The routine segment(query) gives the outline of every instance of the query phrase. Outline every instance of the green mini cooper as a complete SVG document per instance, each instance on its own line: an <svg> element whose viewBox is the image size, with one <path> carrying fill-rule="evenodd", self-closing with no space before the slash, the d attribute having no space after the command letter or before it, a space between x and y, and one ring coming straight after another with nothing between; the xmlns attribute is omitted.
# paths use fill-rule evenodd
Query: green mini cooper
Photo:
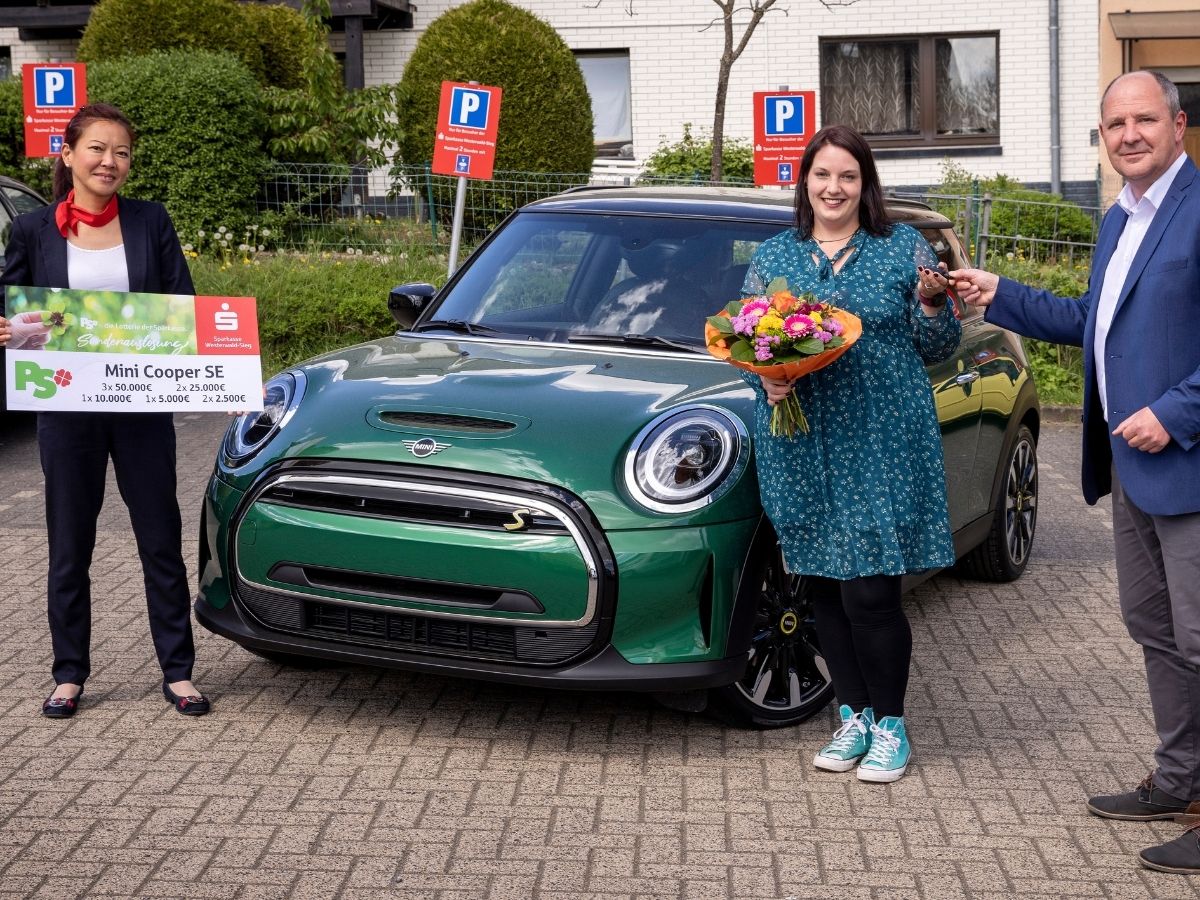
<svg viewBox="0 0 1200 900"><path fill-rule="evenodd" d="M805 579L784 572L773 530L761 511L748 431L754 396L733 368L708 356L701 337L705 317L739 296L749 259L760 242L792 225L791 192L716 188L583 188L528 205L499 227L440 291L425 283L396 287L389 300L398 333L309 360L269 381L265 412L241 416L229 427L206 494L200 541L198 619L204 626L271 660L357 663L548 687L647 691L680 708L708 709L737 724L769 728L799 722L826 705L833 690L812 628ZM982 311L956 302L964 333L957 355L928 369L943 431L951 516L961 568L981 578L1019 578L1028 560L1036 525L1038 402L1020 339L984 321ZM951 269L967 262L948 220L919 204L892 201L890 215L918 227Z"/></svg>

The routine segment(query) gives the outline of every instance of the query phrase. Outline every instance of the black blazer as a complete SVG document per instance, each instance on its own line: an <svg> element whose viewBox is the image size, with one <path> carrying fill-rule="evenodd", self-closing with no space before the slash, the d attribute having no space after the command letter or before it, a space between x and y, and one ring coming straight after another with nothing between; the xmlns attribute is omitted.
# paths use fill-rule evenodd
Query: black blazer
<svg viewBox="0 0 1200 900"><path fill-rule="evenodd" d="M195 289L174 226L164 206L158 203L118 197L118 211L130 283L130 292L140 292L194 295ZM60 233L55 220L56 204L19 216L13 221L10 238L5 253L5 268L0 274L0 286L10 285L68 288L67 241ZM4 351L0 349L0 411L5 408L4 386L7 367ZM4 314L5 295L0 290L0 314Z"/></svg>

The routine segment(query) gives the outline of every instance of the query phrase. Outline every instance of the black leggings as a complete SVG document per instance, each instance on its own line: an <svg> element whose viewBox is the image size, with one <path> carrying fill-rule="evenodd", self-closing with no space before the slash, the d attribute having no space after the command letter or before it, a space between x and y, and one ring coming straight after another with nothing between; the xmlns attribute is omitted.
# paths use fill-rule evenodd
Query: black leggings
<svg viewBox="0 0 1200 900"><path fill-rule="evenodd" d="M812 577L812 594L816 631L838 700L857 712L868 706L873 707L876 719L903 715L912 649L911 629L901 606L901 576L871 575L842 581Z"/></svg>

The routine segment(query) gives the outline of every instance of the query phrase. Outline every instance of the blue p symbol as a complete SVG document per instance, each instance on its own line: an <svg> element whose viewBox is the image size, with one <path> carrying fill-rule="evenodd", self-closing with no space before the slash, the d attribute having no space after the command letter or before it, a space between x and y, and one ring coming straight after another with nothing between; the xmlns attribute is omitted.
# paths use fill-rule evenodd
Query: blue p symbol
<svg viewBox="0 0 1200 900"><path fill-rule="evenodd" d="M480 130L485 130L487 126L489 102L490 97L488 92L455 87L452 92L450 124L456 126Z"/></svg>
<svg viewBox="0 0 1200 900"><path fill-rule="evenodd" d="M75 107L74 71L69 68L39 68L34 70L35 90L35 104L40 107Z"/></svg>
<svg viewBox="0 0 1200 900"><path fill-rule="evenodd" d="M765 135L800 135L804 133L804 96L769 96L765 98Z"/></svg>

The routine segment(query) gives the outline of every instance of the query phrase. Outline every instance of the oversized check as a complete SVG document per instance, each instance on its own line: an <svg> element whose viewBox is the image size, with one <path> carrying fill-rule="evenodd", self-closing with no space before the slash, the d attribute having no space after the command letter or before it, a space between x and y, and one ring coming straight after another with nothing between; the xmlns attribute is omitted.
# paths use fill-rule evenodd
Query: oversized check
<svg viewBox="0 0 1200 900"><path fill-rule="evenodd" d="M8 286L5 297L6 315L13 327L13 338L5 355L6 399L9 410L145 412L156 411L245 411L262 409L262 383L255 298L221 297L58 289Z"/></svg>

